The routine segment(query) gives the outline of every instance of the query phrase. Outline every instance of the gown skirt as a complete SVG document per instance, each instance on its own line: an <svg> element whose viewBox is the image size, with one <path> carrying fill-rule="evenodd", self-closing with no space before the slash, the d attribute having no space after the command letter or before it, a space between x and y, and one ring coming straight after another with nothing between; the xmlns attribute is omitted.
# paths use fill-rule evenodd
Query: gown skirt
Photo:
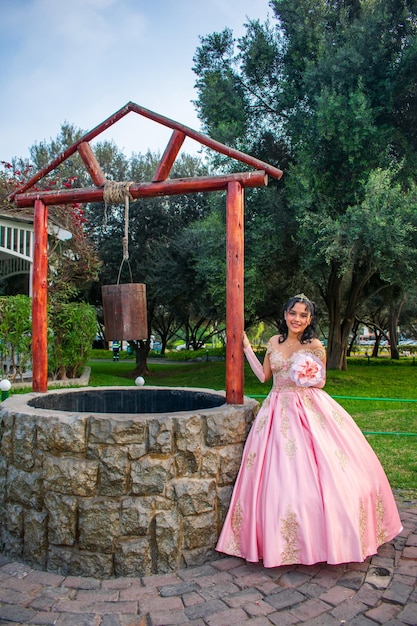
<svg viewBox="0 0 417 626"><path fill-rule="evenodd" d="M248 436L226 519L216 547L218 551L254 562L262 560L265 567L298 564L363 562L368 556L375 554L380 545L394 538L403 529L389 482L377 457L351 416L322 389L315 387L300 387L291 381L288 374L291 363L277 352L269 355L274 378L273 387L258 413Z"/></svg>

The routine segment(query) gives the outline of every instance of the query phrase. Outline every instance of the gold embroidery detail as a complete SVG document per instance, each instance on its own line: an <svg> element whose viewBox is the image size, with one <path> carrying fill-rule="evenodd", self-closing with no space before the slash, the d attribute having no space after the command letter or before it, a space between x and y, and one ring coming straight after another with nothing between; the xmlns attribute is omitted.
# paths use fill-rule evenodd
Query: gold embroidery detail
<svg viewBox="0 0 417 626"><path fill-rule="evenodd" d="M332 410L332 416L341 429L342 427L343 429L344 421L344 417L340 412L336 410Z"/></svg>
<svg viewBox="0 0 417 626"><path fill-rule="evenodd" d="M294 383L286 385L280 384L280 385L275 387L275 386L272 387L272 391L278 393L286 391L295 392L301 393L304 389L300 387L295 387Z"/></svg>
<svg viewBox="0 0 417 626"><path fill-rule="evenodd" d="M227 552L232 555L241 556L240 531L242 526L243 518L243 512L240 498L236 503L231 520L232 536L228 542L227 547Z"/></svg>
<svg viewBox="0 0 417 626"><path fill-rule="evenodd" d="M281 418L280 431L286 441L284 443L284 449L287 454L290 458L294 457L297 450L295 440L288 438L288 434L290 430L290 421L287 412L287 408L289 404L289 400L287 395L282 395L282 403Z"/></svg>
<svg viewBox="0 0 417 626"><path fill-rule="evenodd" d="M258 422L256 426L256 431L254 432L258 433L262 430L266 423L268 418L268 414L265 414Z"/></svg>
<svg viewBox="0 0 417 626"><path fill-rule="evenodd" d="M365 559L367 555L366 545L365 541L365 537L367 522L367 515L366 511L365 506L362 500L360 501L359 522L361 548L363 559Z"/></svg>
<svg viewBox="0 0 417 626"><path fill-rule="evenodd" d="M305 397L304 400L305 407L312 412L315 418L321 427L324 428L326 425L326 421L324 415L316 409L316 408L309 397Z"/></svg>
<svg viewBox="0 0 417 626"><path fill-rule="evenodd" d="M286 411L286 407L283 407L281 413L281 421L280 430L283 436L287 438L289 427L289 419Z"/></svg>
<svg viewBox="0 0 417 626"><path fill-rule="evenodd" d="M288 409L289 401L288 395L283 395L281 399L282 406L286 409L287 407Z"/></svg>
<svg viewBox="0 0 417 626"><path fill-rule="evenodd" d="M342 470L345 471L349 461L347 456L346 455L343 450L339 449L335 451L335 453L338 458L339 459Z"/></svg>
<svg viewBox="0 0 417 626"><path fill-rule="evenodd" d="M271 394L269 393L265 399L260 410L257 414L256 418L253 424L254 428L256 425L255 432L256 434L260 432L265 425L268 419L269 413L270 398Z"/></svg>
<svg viewBox="0 0 417 626"><path fill-rule="evenodd" d="M262 404L262 408L264 408L269 407L270 401L270 394L267 395L269 396L267 396Z"/></svg>
<svg viewBox="0 0 417 626"><path fill-rule="evenodd" d="M254 452L250 452L247 457L246 462L246 466L249 471L253 469L253 467L256 457L256 453Z"/></svg>
<svg viewBox="0 0 417 626"><path fill-rule="evenodd" d="M235 533L240 531L242 525L243 517L243 513L242 506L240 498L236 503L232 518L232 526L233 530Z"/></svg>
<svg viewBox="0 0 417 626"><path fill-rule="evenodd" d="M314 412L314 405L312 403L310 398L307 397L304 399L305 407Z"/></svg>
<svg viewBox="0 0 417 626"><path fill-rule="evenodd" d="M285 445L285 449L287 454L290 458L294 457L297 450L297 446L295 440L290 439L286 441Z"/></svg>
<svg viewBox="0 0 417 626"><path fill-rule="evenodd" d="M324 349L322 348L317 348L311 351L316 356L322 360L324 359L325 355L326 354Z"/></svg>
<svg viewBox="0 0 417 626"><path fill-rule="evenodd" d="M285 564L292 564L298 562L298 550L297 546L298 540L298 530L299 526L296 514L288 510L286 517L281 519L281 534L286 543L285 550L281 553L282 563Z"/></svg>
<svg viewBox="0 0 417 626"><path fill-rule="evenodd" d="M230 539L226 545L226 550L227 554L228 554L240 557L241 556L240 545L239 541L236 539L234 535L230 538Z"/></svg>
<svg viewBox="0 0 417 626"><path fill-rule="evenodd" d="M377 542L379 546L387 541L387 535L384 526L385 509L382 497L377 493L376 502L376 515L377 537Z"/></svg>

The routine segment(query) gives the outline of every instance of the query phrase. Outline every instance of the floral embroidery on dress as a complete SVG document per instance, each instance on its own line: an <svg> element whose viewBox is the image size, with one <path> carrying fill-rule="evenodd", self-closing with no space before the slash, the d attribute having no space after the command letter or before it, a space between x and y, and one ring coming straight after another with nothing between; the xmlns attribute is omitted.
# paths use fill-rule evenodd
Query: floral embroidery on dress
<svg viewBox="0 0 417 626"><path fill-rule="evenodd" d="M339 460L343 471L345 471L349 461L347 456L346 455L343 450L339 449L335 451L335 453Z"/></svg>
<svg viewBox="0 0 417 626"><path fill-rule="evenodd" d="M288 511L285 518L281 518L281 534L286 544L285 550L281 552L282 564L292 564L298 562L298 555L299 549L297 548L298 542L298 533L299 525L296 514L288 509Z"/></svg>
<svg viewBox="0 0 417 626"><path fill-rule="evenodd" d="M265 412L261 419L259 419L256 425L256 431L254 432L258 433L262 430L266 423L268 419L268 414Z"/></svg>
<svg viewBox="0 0 417 626"><path fill-rule="evenodd" d="M286 407L283 407L281 413L281 421L280 430L283 436L287 437L290 424L286 409Z"/></svg>
<svg viewBox="0 0 417 626"><path fill-rule="evenodd" d="M289 439L285 442L285 450L289 458L294 458L295 455L297 451L297 446L295 440Z"/></svg>
<svg viewBox="0 0 417 626"><path fill-rule="evenodd" d="M242 526L243 518L243 512L240 498L236 503L233 513L231 522L232 530L232 535L227 543L227 547L228 553L237 556L241 556L240 531Z"/></svg>
<svg viewBox="0 0 417 626"><path fill-rule="evenodd" d="M272 371L277 371L281 369L285 366L286 362L283 356L279 351L272 349L269 352L269 357Z"/></svg>
<svg viewBox="0 0 417 626"><path fill-rule="evenodd" d="M312 349L312 353L320 359L323 360L326 354L324 349L322 348L317 348L313 350Z"/></svg>
<svg viewBox="0 0 417 626"><path fill-rule="evenodd" d="M309 397L305 397L304 399L304 403L307 409L311 411L313 414L318 423L319 423L320 427L324 428L326 425L326 421L324 415L315 407L313 403Z"/></svg>
<svg viewBox="0 0 417 626"><path fill-rule="evenodd" d="M287 412L288 403L288 398L285 394L282 397L282 405L281 416L280 431L285 439L284 446L285 451L290 458L294 457L297 450L296 440L288 438L288 434L290 430L290 421Z"/></svg>
<svg viewBox="0 0 417 626"><path fill-rule="evenodd" d="M247 457L246 462L246 467L249 471L253 469L253 466L255 462L256 456L256 452L250 452Z"/></svg>
<svg viewBox="0 0 417 626"><path fill-rule="evenodd" d="M344 421L344 417L342 413L336 410L332 410L331 414L334 419L341 429L342 427L343 429Z"/></svg>
<svg viewBox="0 0 417 626"><path fill-rule="evenodd" d="M361 548L363 559L365 559L367 554L366 541L365 541L367 521L367 514L365 506L362 500L360 501L359 522L359 528L360 534Z"/></svg>
<svg viewBox="0 0 417 626"><path fill-rule="evenodd" d="M376 497L376 516L377 536L377 540L379 546L387 541L387 534L384 525L385 509L383 500L379 492Z"/></svg>
<svg viewBox="0 0 417 626"><path fill-rule="evenodd" d="M282 396L282 401L281 420L281 424L279 429L284 437L287 437L289 428L290 428L290 421L287 412L288 402L288 398L285 394L285 396Z"/></svg>
<svg viewBox="0 0 417 626"><path fill-rule="evenodd" d="M263 403L262 404L262 408L268 408L270 404L271 394L268 394Z"/></svg>

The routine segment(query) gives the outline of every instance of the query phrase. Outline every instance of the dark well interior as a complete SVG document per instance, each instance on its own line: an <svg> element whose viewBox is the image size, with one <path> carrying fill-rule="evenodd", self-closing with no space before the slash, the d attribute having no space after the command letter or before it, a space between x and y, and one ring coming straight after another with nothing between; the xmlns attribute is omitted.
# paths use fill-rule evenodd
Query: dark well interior
<svg viewBox="0 0 417 626"><path fill-rule="evenodd" d="M81 392L49 393L31 400L27 403L35 408L74 412L109 413L158 413L188 411L218 407L225 403L224 396L206 392L186 389L125 388L123 389L107 389L85 390Z"/></svg>

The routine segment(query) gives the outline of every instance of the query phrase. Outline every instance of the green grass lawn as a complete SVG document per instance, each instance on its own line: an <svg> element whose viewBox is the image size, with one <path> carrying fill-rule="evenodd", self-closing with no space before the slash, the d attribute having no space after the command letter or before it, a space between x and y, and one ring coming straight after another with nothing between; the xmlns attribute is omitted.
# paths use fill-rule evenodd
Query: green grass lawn
<svg viewBox="0 0 417 626"><path fill-rule="evenodd" d="M403 490L412 497L417 497L417 365L413 366L412 361L396 363L370 364L353 359L349 364L347 372L328 371L325 390L339 402L353 417L362 430L381 461L393 488ZM146 378L146 384L160 386L198 387L225 390L225 361L203 362L198 363L172 362L149 363L150 374ZM93 361L89 363L91 370L90 385L97 386L134 385L134 379L131 374L134 366L134 361ZM245 363L245 395L254 396L261 402L270 389L271 383L261 384L252 373L247 363ZM373 433L402 433L400 434L371 434ZM398 400L415 400L415 402L404 402Z"/></svg>

